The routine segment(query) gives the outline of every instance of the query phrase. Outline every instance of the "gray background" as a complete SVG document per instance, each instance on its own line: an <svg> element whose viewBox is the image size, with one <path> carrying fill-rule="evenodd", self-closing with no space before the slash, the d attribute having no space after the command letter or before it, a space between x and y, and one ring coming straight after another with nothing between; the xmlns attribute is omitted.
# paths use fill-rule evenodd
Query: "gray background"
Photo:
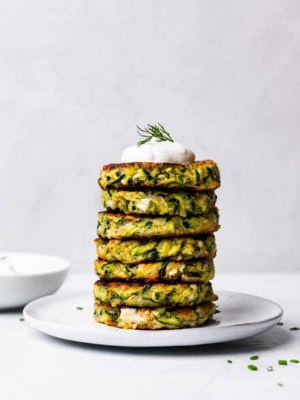
<svg viewBox="0 0 300 400"><path fill-rule="evenodd" d="M95 251L93 243L100 193L97 183L98 173L104 163L119 161L123 148L138 141L134 125L160 121L171 131L176 139L191 147L199 159L211 158L218 162L222 175L222 188L218 191L222 229L217 235L219 253L216 264L219 271L297 270L299 257L299 143L299 72L300 4L298 0L210 1L189 0L155 1L112 0L16 1L0 1L0 170L0 250L23 250L54 253L71 259L75 270L91 270Z"/></svg>

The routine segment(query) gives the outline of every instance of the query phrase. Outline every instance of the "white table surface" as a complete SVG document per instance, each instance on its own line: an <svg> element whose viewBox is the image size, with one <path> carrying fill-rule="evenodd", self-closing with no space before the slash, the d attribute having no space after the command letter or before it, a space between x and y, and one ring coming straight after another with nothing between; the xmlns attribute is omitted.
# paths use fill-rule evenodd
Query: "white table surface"
<svg viewBox="0 0 300 400"><path fill-rule="evenodd" d="M300 364L278 366L277 359L300 359L300 331L290 331L289 327L300 326L299 302L300 274L224 274L218 273L213 286L217 289L232 290L259 295L278 302L284 309L283 326L277 326L265 334L242 341L214 345L179 348L157 348L142 349L109 347L78 344L49 337L32 329L19 320L22 311L0 312L0 399L4 400L93 399L206 399L235 399L239 397L246 399L290 399L300 398ZM92 284L95 279L93 275L84 274L80 275L71 274L60 291L70 292L85 288L92 290ZM260 359L255 363L260 369L256 372L249 371L247 367L250 355L259 355ZM269 373L266 369L267 365L272 365L275 371ZM228 364L226 359L231 359L234 363Z"/></svg>

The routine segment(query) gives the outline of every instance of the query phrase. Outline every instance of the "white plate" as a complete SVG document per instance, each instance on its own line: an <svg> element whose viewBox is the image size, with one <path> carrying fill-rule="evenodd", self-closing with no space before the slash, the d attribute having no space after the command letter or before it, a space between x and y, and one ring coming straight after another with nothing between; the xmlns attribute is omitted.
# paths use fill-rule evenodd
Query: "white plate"
<svg viewBox="0 0 300 400"><path fill-rule="evenodd" d="M73 341L103 345L138 347L149 347L186 346L207 344L231 341L251 337L263 333L275 325L281 318L283 311L279 305L266 299L246 294L223 291L216 292L219 297L218 304L220 313L216 314L214 321L202 327L185 329L153 331L131 330L124 330L96 323L93 319L93 299L91 293L84 293L48 296L34 301L27 305L24 310L24 316L29 325L46 334L59 338ZM77 307L83 307L83 310L78 310Z"/></svg>
<svg viewBox="0 0 300 400"><path fill-rule="evenodd" d="M43 254L16 252L0 252L0 309L5 309L23 306L29 302L40 297L52 294L60 287L65 279L70 266L70 262L62 258Z"/></svg>

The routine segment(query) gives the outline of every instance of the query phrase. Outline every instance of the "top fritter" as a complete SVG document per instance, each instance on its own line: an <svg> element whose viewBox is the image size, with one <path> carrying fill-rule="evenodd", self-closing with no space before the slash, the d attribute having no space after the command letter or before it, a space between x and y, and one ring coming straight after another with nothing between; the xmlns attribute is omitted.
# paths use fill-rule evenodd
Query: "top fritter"
<svg viewBox="0 0 300 400"><path fill-rule="evenodd" d="M210 190L214 190L220 186L220 173L217 165L214 161L208 160L203 161L198 161L186 164L157 163L147 162L140 162L113 164L109 164L104 166L101 172L99 182L102 189L118 188L133 188L178 189L191 189L197 191Z"/></svg>

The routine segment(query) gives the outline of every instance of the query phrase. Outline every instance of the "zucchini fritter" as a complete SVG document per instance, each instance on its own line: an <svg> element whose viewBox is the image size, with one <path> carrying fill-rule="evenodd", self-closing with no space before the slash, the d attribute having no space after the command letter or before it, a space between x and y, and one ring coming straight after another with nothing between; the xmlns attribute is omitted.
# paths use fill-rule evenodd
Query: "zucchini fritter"
<svg viewBox="0 0 300 400"><path fill-rule="evenodd" d="M105 165L102 170L100 176L99 183L102 189L119 188L161 188L192 189L197 191L210 190L214 190L220 186L220 175L218 167L216 163L210 160L206 160L185 164L158 163L144 162L140 162L113 164Z"/></svg>
<svg viewBox="0 0 300 400"><path fill-rule="evenodd" d="M180 262L172 261L151 262L135 264L126 264L118 262L108 262L103 260L97 259L94 263L96 273L101 279L108 280L116 280L154 282L161 281L172 282L176 281L187 282L207 282L214 278L214 263L210 260L196 260Z"/></svg>
<svg viewBox="0 0 300 400"><path fill-rule="evenodd" d="M185 218L177 216L161 216L157 217L130 215L118 214L107 212L100 212L98 215L98 223L97 234L101 237L114 239L129 238L143 238L197 235L207 233L213 233L219 229L218 218L219 220L218 210L215 208L204 216L193 216Z"/></svg>
<svg viewBox="0 0 300 400"><path fill-rule="evenodd" d="M116 239L111 240L99 238L95 239L98 257L105 260L112 262L118 261L124 263L141 263L139 262L170 260L174 261L189 260L196 258L206 258L213 259L216 255L216 245L214 235L208 235L199 237L190 237L158 239L122 240Z"/></svg>
<svg viewBox="0 0 300 400"><path fill-rule="evenodd" d="M215 193L211 191L201 192L175 192L147 191L103 190L102 193L102 203L105 208L110 211L118 211L127 214L169 215L178 215L182 217L185 217L189 215L205 215L209 210L215 206L216 198Z"/></svg>
<svg viewBox="0 0 300 400"><path fill-rule="evenodd" d="M215 301L218 297L214 294L210 283L178 283L174 284L160 283L149 283L145 284L137 283L109 282L97 281L94 286L94 292L95 300L115 307L120 306L156 308L160 306L175 307L194 306L204 302Z"/></svg>
<svg viewBox="0 0 300 400"><path fill-rule="evenodd" d="M120 328L129 329L147 329L151 330L164 329L175 329L200 326L210 319L216 311L216 305L210 302L199 305L193 308L183 308L167 309L164 307L160 307L155 309L143 308L128 308L124 307L118 308L112 307L96 302L94 308L94 317L97 322L102 323Z"/></svg>

